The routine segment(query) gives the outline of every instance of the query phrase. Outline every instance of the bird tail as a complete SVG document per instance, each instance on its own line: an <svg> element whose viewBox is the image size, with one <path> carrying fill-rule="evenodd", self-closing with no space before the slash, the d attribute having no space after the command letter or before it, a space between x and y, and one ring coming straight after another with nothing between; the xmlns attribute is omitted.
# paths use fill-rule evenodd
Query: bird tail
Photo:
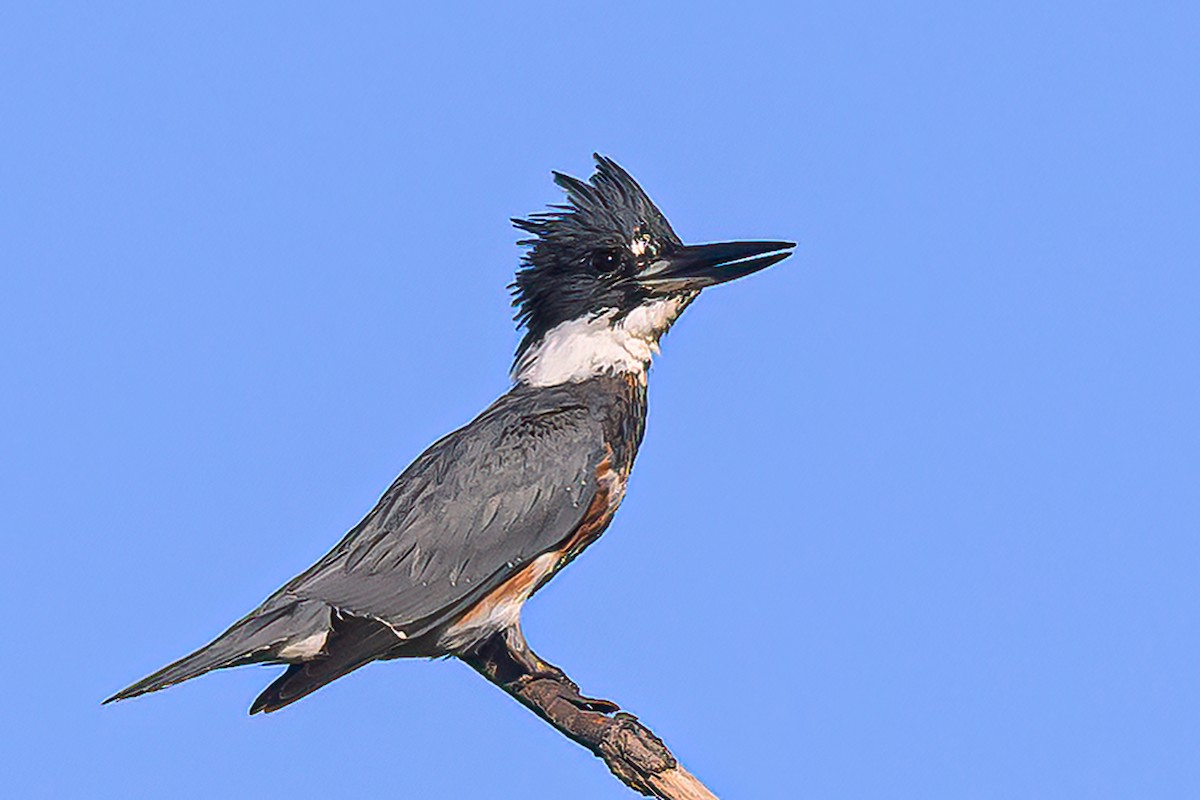
<svg viewBox="0 0 1200 800"><path fill-rule="evenodd" d="M322 603L317 607L309 602L300 602L267 612L257 610L236 623L210 643L190 654L170 664L104 700L105 704L160 690L217 669L270 660L281 645L329 629L330 609Z"/></svg>
<svg viewBox="0 0 1200 800"><path fill-rule="evenodd" d="M304 697L336 679L396 649L397 639L393 630L378 620L348 615L334 617L331 634L326 645L327 654L320 658L294 664L260 694L250 708L250 714L276 711Z"/></svg>

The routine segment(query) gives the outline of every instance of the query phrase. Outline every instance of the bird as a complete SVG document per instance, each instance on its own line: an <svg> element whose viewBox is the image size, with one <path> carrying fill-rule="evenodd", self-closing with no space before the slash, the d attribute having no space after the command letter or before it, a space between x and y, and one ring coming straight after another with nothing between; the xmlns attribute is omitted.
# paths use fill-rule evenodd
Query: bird
<svg viewBox="0 0 1200 800"><path fill-rule="evenodd" d="M686 246L635 179L612 159L595 153L595 171L588 180L552 172L567 201L511 222L528 236L511 290L520 336L511 372L511 388L470 422L434 443L398 476L367 515L326 554L208 644L109 697L104 704L157 691L215 670L250 664L275 664L287 667L253 702L249 713L274 712L372 661L414 657L471 657L485 648L500 649L517 672L534 675L554 669L530 651L519 625L523 603L605 532L622 500L647 422L647 375L662 338L703 289L765 269L791 255L796 244L785 241L734 241Z"/></svg>

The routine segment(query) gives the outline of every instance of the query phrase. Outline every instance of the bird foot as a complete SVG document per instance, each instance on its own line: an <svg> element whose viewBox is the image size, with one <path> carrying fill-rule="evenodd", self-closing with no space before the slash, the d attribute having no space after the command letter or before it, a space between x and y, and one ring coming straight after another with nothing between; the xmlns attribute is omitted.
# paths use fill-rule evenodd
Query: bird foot
<svg viewBox="0 0 1200 800"><path fill-rule="evenodd" d="M554 693L560 698L582 710L603 714L610 714L620 711L620 706L610 701L604 699L587 697L581 694L579 687L560 670L548 665L536 673L528 675L526 679L527 684L537 681L546 681L554 684Z"/></svg>

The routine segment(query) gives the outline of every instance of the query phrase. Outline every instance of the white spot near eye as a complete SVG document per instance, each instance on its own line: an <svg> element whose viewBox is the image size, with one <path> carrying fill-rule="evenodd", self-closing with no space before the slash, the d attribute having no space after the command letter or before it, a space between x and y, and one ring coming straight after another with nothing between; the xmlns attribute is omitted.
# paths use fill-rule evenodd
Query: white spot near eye
<svg viewBox="0 0 1200 800"><path fill-rule="evenodd" d="M634 256L639 258L652 251L651 238L648 234L641 234L632 241L630 245L630 249Z"/></svg>

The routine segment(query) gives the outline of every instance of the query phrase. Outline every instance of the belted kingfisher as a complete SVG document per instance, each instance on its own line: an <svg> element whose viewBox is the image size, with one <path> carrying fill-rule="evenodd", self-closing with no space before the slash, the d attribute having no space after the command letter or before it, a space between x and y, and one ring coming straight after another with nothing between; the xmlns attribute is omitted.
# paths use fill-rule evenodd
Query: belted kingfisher
<svg viewBox="0 0 1200 800"><path fill-rule="evenodd" d="M252 703L251 713L275 711L373 660L454 655L467 659L484 647L504 649L515 669L533 674L550 667L528 649L520 629L521 608L530 596L604 532L621 502L645 426L647 372L661 338L702 289L756 272L787 258L795 244L779 240L684 245L664 217L632 177L611 159L596 155L597 169L589 181L553 173L569 202L512 222L531 237L513 286L517 322L525 327L512 370L513 387L470 423L433 444L396 479L375 507L327 554L209 644L110 697L105 703L155 691L216 669L254 663L287 664L287 669Z"/></svg>

